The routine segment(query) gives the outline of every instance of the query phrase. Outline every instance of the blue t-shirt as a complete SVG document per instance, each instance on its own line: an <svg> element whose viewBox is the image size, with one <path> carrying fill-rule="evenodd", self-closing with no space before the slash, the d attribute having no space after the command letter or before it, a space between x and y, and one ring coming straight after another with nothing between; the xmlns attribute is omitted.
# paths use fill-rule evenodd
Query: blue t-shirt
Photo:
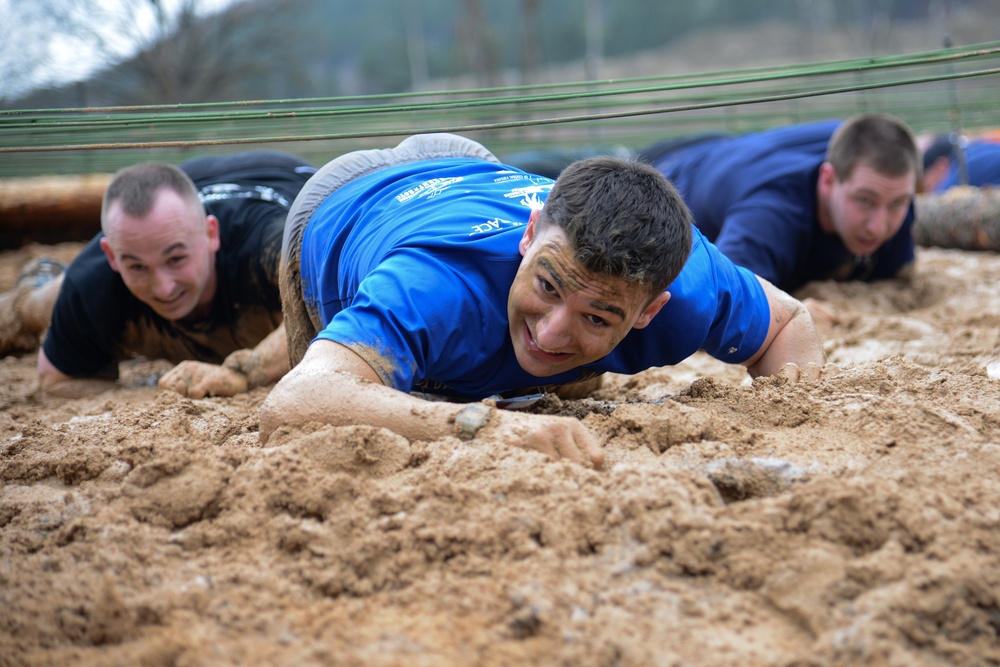
<svg viewBox="0 0 1000 667"><path fill-rule="evenodd" d="M912 204L898 233L870 257L854 257L838 236L821 231L817 213L817 182L830 137L842 121L836 120L784 127L735 137L715 137L666 154L653 164L677 186L691 210L697 227L729 258L789 292L812 280L870 280L891 277L915 259L915 245L912 238L914 211Z"/></svg>
<svg viewBox="0 0 1000 667"><path fill-rule="evenodd" d="M964 158L966 163L967 185L978 187L1000 185L1000 144L988 141L975 141L963 147ZM934 189L937 193L960 184L959 166L957 160L952 159L950 171L945 179Z"/></svg>
<svg viewBox="0 0 1000 667"><path fill-rule="evenodd" d="M752 273L736 267L696 232L691 258L670 289L671 299L648 327L631 331L605 359L544 379L526 373L518 364L508 331L507 297L521 259L518 246L532 210L542 207L554 181L506 166L473 159L446 159L413 163L380 171L355 180L336 190L314 213L304 234L301 261L304 298L317 307L325 327L317 337L347 345L369 362L385 384L403 391L419 391L456 398L477 399L567 383L609 372L630 374L652 367L676 364L702 348L723 361L737 363L750 358L763 344L769 325L770 309L762 288Z"/></svg>

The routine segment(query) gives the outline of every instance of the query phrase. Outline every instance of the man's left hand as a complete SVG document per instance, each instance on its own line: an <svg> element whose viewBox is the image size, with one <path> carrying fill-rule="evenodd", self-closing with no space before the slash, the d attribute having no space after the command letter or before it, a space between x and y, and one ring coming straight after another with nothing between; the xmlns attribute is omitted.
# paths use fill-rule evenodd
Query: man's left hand
<svg viewBox="0 0 1000 667"><path fill-rule="evenodd" d="M195 361L188 360L180 363L161 377L158 383L159 388L172 390L186 397L198 399L208 396L231 396L248 391L248 381L246 376L239 372L221 366Z"/></svg>

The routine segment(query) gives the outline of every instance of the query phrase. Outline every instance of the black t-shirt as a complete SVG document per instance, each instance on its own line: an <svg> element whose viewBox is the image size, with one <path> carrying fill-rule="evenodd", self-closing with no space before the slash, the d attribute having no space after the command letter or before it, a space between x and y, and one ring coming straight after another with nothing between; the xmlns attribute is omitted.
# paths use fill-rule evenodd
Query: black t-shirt
<svg viewBox="0 0 1000 667"><path fill-rule="evenodd" d="M179 165L195 182L207 212L219 219L220 248L216 255L217 288L211 311L205 320L181 323L164 319L130 293L119 274L111 268L100 247L101 233L89 242L67 269L42 349L56 369L70 377L118 377L118 362L140 356L177 362L188 359L218 363L235 350L253 347L281 323L278 271L285 218L291 203L316 168L293 156L273 151L254 151L232 155L197 158Z"/></svg>

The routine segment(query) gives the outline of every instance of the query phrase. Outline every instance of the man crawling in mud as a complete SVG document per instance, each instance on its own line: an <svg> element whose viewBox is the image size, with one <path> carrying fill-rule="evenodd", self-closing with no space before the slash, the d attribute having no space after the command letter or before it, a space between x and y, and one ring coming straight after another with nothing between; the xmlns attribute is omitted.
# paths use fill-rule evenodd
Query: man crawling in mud
<svg viewBox="0 0 1000 667"><path fill-rule="evenodd" d="M674 186L652 166L636 160L605 156L582 159L565 168L556 181L502 164L480 144L453 134L413 136L391 149L350 152L325 165L307 182L289 214L283 243L280 288L292 367L261 406L260 435L265 442L278 427L316 423L381 426L411 439L489 438L600 468L604 462L600 445L579 419L498 409L504 400L534 392L580 387L607 372L628 374L681 362L700 349L725 362L744 364L752 376L819 371L825 359L809 312L796 300L725 257L692 226L690 213Z"/></svg>
<svg viewBox="0 0 1000 667"><path fill-rule="evenodd" d="M101 231L65 269L50 260L35 261L24 270L17 289L3 296L0 332L0 352L24 351L46 331L38 357L38 379L41 390L68 397L97 393L115 385L121 361L140 356L178 364L159 379L159 386L196 398L212 395L233 395L276 380L289 370L277 279L282 231L291 202L316 169L296 157L273 151L254 151L232 155L201 157L176 166L157 162L138 164L118 171L106 190L102 206Z"/></svg>

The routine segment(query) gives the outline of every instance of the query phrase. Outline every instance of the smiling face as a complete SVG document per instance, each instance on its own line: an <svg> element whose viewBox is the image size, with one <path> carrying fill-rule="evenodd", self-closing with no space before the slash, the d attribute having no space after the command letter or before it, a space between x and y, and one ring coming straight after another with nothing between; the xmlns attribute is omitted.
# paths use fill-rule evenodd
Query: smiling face
<svg viewBox="0 0 1000 667"><path fill-rule="evenodd" d="M838 234L849 252L856 255L871 255L898 232L904 221L916 190L916 175L912 170L900 176L886 176L862 161L855 167L847 179L839 181L831 164L825 162L821 168L818 189L820 208L820 225L825 232Z"/></svg>
<svg viewBox="0 0 1000 667"><path fill-rule="evenodd" d="M645 328L669 298L668 292L660 293L651 303L647 292L641 287L617 278L588 271L575 261L575 253L561 228L553 224L540 229L537 224L537 210L531 218L519 246L522 260L509 293L508 310L510 334L519 364L527 372L538 377L551 376L600 359L608 354L632 328Z"/></svg>
<svg viewBox="0 0 1000 667"><path fill-rule="evenodd" d="M204 217L172 189L162 188L157 191L152 209L144 216L132 216L124 212L120 201L111 201L107 209L101 246L112 268L121 275L130 292L164 318L174 320L203 317L209 312L216 288L215 255L220 245L217 219L213 216Z"/></svg>

